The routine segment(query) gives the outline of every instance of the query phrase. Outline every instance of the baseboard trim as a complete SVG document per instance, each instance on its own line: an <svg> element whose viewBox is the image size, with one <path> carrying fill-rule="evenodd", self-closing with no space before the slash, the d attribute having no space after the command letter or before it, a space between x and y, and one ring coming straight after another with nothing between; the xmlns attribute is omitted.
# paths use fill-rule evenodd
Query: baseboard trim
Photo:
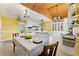
<svg viewBox="0 0 79 59"><path fill-rule="evenodd" d="M0 42L5 42L12 41L12 39L3 39L5 40L0 40Z"/></svg>

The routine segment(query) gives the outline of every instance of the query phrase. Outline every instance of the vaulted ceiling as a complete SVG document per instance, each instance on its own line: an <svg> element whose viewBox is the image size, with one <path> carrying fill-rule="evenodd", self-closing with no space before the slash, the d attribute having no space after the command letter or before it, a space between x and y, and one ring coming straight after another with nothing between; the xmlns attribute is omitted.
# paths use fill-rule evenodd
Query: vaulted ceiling
<svg viewBox="0 0 79 59"><path fill-rule="evenodd" d="M61 16L59 17L63 18L67 17L68 13L68 8L69 4L67 3L20 3L23 5L35 11L48 17L51 19L53 19L55 17Z"/></svg>

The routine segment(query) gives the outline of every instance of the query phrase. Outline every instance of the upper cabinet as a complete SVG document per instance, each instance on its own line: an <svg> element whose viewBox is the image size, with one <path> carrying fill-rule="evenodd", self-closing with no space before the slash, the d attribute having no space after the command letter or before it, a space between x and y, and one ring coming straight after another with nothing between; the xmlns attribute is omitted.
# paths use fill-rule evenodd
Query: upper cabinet
<svg viewBox="0 0 79 59"><path fill-rule="evenodd" d="M70 17L74 16L79 15L79 4L70 4L68 8L68 17Z"/></svg>

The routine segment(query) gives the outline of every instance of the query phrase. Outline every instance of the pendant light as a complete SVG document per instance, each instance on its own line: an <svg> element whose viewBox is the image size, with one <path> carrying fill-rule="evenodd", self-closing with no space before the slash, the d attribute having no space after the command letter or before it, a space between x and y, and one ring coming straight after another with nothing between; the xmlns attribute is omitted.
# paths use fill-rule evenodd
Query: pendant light
<svg viewBox="0 0 79 59"><path fill-rule="evenodd" d="M24 14L25 12L24 17L30 17L31 16L30 12L29 14L27 8L24 12Z"/></svg>
<svg viewBox="0 0 79 59"><path fill-rule="evenodd" d="M58 5L56 5L56 17L54 19L55 21L59 21L61 19L58 15L58 11L57 13L58 10L57 9Z"/></svg>
<svg viewBox="0 0 79 59"><path fill-rule="evenodd" d="M27 8L24 12L24 14L25 12L24 17L30 17L31 15L32 14L28 13L28 9ZM36 4L34 4L32 8L32 10L35 8Z"/></svg>

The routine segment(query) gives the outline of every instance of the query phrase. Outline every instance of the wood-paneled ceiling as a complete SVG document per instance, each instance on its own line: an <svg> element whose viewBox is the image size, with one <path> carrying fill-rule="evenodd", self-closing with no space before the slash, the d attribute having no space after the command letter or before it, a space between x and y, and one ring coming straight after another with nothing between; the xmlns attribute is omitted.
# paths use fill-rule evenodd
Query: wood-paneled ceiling
<svg viewBox="0 0 79 59"><path fill-rule="evenodd" d="M63 18L67 17L68 13L68 8L69 4L65 3L20 3L23 5L35 11L48 17L51 19L53 19L55 17L61 16L59 17Z"/></svg>

